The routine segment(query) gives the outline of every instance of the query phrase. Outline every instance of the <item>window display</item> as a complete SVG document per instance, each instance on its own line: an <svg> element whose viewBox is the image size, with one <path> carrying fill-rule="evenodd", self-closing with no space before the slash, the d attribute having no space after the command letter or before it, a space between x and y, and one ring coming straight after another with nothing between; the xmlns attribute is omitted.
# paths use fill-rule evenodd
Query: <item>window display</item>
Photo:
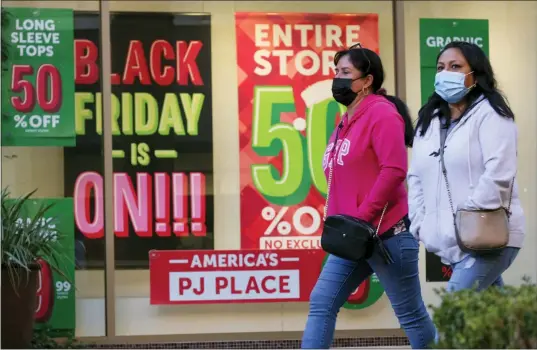
<svg viewBox="0 0 537 350"><path fill-rule="evenodd" d="M66 284L52 284L44 265L41 300L75 295L77 337L109 337L103 341L133 336L150 341L187 341L204 337L219 341L222 334L234 339L304 331L308 294L325 260L319 243L326 186L322 167L327 138L345 109L331 98L333 53L358 42L380 54L384 65L386 91L404 99L414 117L432 90L435 56L446 43L460 38L480 45L490 56L501 90L509 97L519 131L519 197L526 212L535 211L534 148L537 42L536 3L500 1L433 2L413 1L308 2L298 1L85 1L4 1L1 6L19 13L9 24L15 37L7 36L18 60L2 74L2 143L2 151L2 183L16 196L38 189L36 199L72 201L76 284L67 293ZM379 280L374 275L350 296L338 318L338 331L350 331L355 336L387 333L399 335L399 326ZM437 302L435 291L449 277L450 269L420 248L419 270L425 304ZM504 278L507 284L519 283L522 275L535 276L535 237L528 234L526 245ZM111 75L111 111L103 111L102 70ZM267 254L277 254L278 266L258 266L258 258ZM42 320L57 318L43 302L37 317ZM535 217L527 215L527 233L535 229ZM109 45L112 68L103 64Z"/></svg>

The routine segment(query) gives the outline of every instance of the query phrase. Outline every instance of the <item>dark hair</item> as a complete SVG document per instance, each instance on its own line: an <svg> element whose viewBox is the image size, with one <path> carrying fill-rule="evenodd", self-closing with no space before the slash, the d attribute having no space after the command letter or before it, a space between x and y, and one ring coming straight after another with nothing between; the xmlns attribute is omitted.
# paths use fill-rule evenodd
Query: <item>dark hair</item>
<svg viewBox="0 0 537 350"><path fill-rule="evenodd" d="M437 62L442 54L447 50L453 48L459 49L467 61L472 71L475 78L476 86L469 91L465 98L469 106L482 95L487 98L494 111L505 118L514 119L514 115L508 104L506 99L497 87L497 84L492 67L488 58L480 47L474 44L460 41L453 41L444 47L437 56ZM441 98L435 91L418 113L418 121L416 127L416 131L421 128L419 133L422 137L426 132L434 118L438 116L450 116L449 104ZM440 112L435 113L436 109Z"/></svg>
<svg viewBox="0 0 537 350"><path fill-rule="evenodd" d="M403 118L405 126L405 143L408 147L412 147L414 132L414 128L407 105L400 99L394 96L387 95L385 89L381 88L384 81L385 75L381 59L374 51L364 48L362 48L360 44L356 44L348 49L337 52L333 59L336 66L341 58L348 55L353 66L363 74L363 78L370 74L373 78L372 87L374 94L382 95L389 101L394 104L398 112Z"/></svg>

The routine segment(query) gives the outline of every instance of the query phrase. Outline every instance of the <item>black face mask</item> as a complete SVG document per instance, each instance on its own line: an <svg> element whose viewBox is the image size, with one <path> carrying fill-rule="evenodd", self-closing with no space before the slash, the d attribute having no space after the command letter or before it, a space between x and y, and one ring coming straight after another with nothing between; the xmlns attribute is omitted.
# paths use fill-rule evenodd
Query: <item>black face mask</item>
<svg viewBox="0 0 537 350"><path fill-rule="evenodd" d="M338 78L333 78L332 91L334 99L339 103L345 106L349 106L356 98L358 94L351 89L352 82L361 78L354 79Z"/></svg>

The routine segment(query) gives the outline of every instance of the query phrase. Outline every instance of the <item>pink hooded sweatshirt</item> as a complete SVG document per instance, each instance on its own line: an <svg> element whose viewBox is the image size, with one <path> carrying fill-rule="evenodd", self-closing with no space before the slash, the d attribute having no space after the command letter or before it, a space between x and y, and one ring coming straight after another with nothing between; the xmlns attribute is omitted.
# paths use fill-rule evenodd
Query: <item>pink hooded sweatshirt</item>
<svg viewBox="0 0 537 350"><path fill-rule="evenodd" d="M355 113L350 119L345 114L339 127L335 129L329 141L323 160L323 166L327 180L329 176L329 165L334 164L329 198L327 215L346 214L366 221L377 227L384 206L389 203L378 233L381 234L388 230L409 213L406 189L404 183L407 171L407 151L404 140L404 121L394 105L381 95L372 94L365 97L359 105ZM336 135L339 128L336 151L332 152Z"/></svg>

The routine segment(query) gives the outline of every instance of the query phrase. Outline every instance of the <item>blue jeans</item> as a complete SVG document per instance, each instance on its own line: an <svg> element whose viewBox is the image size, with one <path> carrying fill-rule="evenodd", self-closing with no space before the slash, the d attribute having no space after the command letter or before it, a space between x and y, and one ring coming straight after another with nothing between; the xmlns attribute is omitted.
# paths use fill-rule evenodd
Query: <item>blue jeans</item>
<svg viewBox="0 0 537 350"><path fill-rule="evenodd" d="M469 256L452 266L453 272L448 284L447 290L451 292L474 287L478 290L482 290L492 286L498 286L500 287L504 285L501 274L509 268L519 252L519 248L510 247L506 247L498 255L482 256L473 258Z"/></svg>
<svg viewBox="0 0 537 350"><path fill-rule="evenodd" d="M385 290L401 326L408 337L412 348L427 348L434 340L436 331L422 299L418 267L419 244L409 232L402 232L384 241L385 248L391 253L394 263L387 265L379 252L375 251L370 259L359 262L350 261L330 255L310 296L310 309L302 341L302 348L328 349L332 342L334 334L337 314L352 292L366 279L375 272Z"/></svg>
<svg viewBox="0 0 537 350"><path fill-rule="evenodd" d="M509 268L519 252L519 248L510 247L506 247L497 255L483 256L475 257L468 256L461 261L451 266L453 271L452 275L448 283L447 292L454 292L465 289L473 288L475 287L479 292L492 286L499 287L505 286L501 274ZM439 335L435 333L435 343L439 342Z"/></svg>

